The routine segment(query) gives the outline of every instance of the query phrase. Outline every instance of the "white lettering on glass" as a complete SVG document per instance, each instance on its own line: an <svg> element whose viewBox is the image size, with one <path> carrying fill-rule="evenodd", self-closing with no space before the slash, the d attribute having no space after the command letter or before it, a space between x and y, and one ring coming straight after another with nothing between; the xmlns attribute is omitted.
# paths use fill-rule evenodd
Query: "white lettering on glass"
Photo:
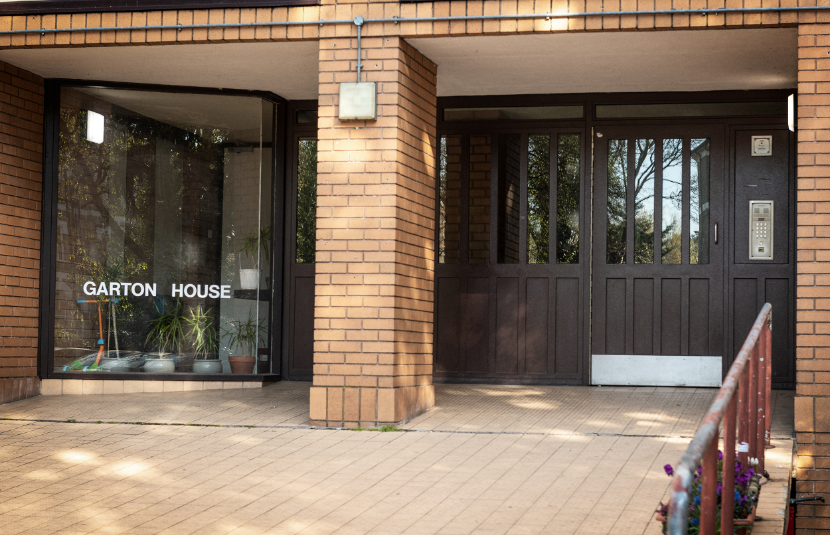
<svg viewBox="0 0 830 535"><path fill-rule="evenodd" d="M104 282L98 283L87 281L82 286L84 294L88 296L100 295L109 296L120 296L153 297L157 296L157 285L153 283ZM172 284L172 297L203 298L219 298L226 299L231 298L231 285L214 285Z"/></svg>
<svg viewBox="0 0 830 535"><path fill-rule="evenodd" d="M185 297L190 298L195 297L196 295L197 289L195 285L191 284L186 284L183 291Z"/></svg>

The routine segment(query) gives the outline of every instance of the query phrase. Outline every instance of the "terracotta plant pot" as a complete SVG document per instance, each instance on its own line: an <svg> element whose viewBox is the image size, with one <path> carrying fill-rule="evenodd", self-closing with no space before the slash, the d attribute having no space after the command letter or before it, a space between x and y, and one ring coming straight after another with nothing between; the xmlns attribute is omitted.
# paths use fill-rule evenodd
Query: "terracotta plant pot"
<svg viewBox="0 0 830 535"><path fill-rule="evenodd" d="M254 367L257 361L256 357L252 356L229 356L228 359L232 373L237 374L249 374L253 373Z"/></svg>

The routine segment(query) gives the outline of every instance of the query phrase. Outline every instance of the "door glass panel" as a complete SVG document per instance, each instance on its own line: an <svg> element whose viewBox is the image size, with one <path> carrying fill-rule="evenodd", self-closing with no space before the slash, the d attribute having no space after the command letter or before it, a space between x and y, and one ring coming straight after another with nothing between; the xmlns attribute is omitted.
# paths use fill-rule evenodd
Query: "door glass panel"
<svg viewBox="0 0 830 535"><path fill-rule="evenodd" d="M491 168L491 136L470 136L470 179L469 202L469 264L489 264L490 230L490 190Z"/></svg>
<svg viewBox="0 0 830 535"><path fill-rule="evenodd" d="M649 264L654 262L654 193L655 171L655 139L637 139L635 143L635 239L634 260L636 264Z"/></svg>
<svg viewBox="0 0 830 535"><path fill-rule="evenodd" d="M607 197L606 262L610 264L625 264L627 260L626 252L626 201L627 197L628 153L627 140L608 140Z"/></svg>
<svg viewBox="0 0 830 535"><path fill-rule="evenodd" d="M296 263L314 263L316 252L316 214L317 192L317 139L300 139L298 143L297 178L298 182L297 191L296 236Z"/></svg>
<svg viewBox="0 0 830 535"><path fill-rule="evenodd" d="M709 264L709 196L710 182L709 178L710 164L710 139L691 139L690 194L690 264Z"/></svg>
<svg viewBox="0 0 830 535"><path fill-rule="evenodd" d="M497 263L511 264L519 262L520 197L520 173L521 139L520 134L507 134L499 136L498 205L497 248Z"/></svg>
<svg viewBox="0 0 830 535"><path fill-rule="evenodd" d="M579 262L579 221L580 199L580 136L576 134L559 135L557 157L557 263L570 264Z"/></svg>
<svg viewBox="0 0 830 535"><path fill-rule="evenodd" d="M662 153L662 195L661 264L681 264L682 258L682 171L682 139L664 139Z"/></svg>
<svg viewBox="0 0 830 535"><path fill-rule="evenodd" d="M439 167L439 218L438 259L439 263L458 264L460 255L461 199L461 136L442 136L440 142Z"/></svg>
<svg viewBox="0 0 830 535"><path fill-rule="evenodd" d="M528 140L528 149L527 222L527 264L549 264L549 225L550 203L550 135L529 135Z"/></svg>

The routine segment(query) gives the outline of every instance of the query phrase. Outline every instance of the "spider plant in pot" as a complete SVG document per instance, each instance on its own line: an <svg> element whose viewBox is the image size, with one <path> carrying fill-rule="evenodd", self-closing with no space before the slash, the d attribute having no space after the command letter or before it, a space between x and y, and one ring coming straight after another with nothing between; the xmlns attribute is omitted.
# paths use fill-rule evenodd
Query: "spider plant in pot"
<svg viewBox="0 0 830 535"><path fill-rule="evenodd" d="M212 309L205 310L200 303L195 309L191 309L189 317L183 319L187 329L187 337L191 344L194 354L195 360L192 367L194 373L223 373L223 366L221 360L217 357L219 338L219 334L215 326L215 320Z"/></svg>
<svg viewBox="0 0 830 535"><path fill-rule="evenodd" d="M252 259L256 267L249 269L243 269L240 257L240 284L241 288L246 290L257 289L261 270L259 266L261 259L268 263L270 262L271 228L268 226L252 230L243 240L240 249L240 253L244 252L247 258Z"/></svg>
<svg viewBox="0 0 830 535"><path fill-rule="evenodd" d="M156 346L157 352L148 353L148 358L143 367L143 371L151 373L172 373L175 369L176 358L181 356L181 350L185 340L185 334L184 330L185 322L182 313L181 303L177 300L175 305L164 311L164 304L159 311L159 316L149 322L150 329L146 338L146 343Z"/></svg>
<svg viewBox="0 0 830 535"><path fill-rule="evenodd" d="M264 319L257 323L252 314L250 309L247 320L230 320L228 328L223 329L223 334L228 337L229 352L233 351L234 346L240 355L233 355L233 353L228 358L232 373L239 374L249 374L253 372L256 361L255 351L262 339L260 335L263 330Z"/></svg>

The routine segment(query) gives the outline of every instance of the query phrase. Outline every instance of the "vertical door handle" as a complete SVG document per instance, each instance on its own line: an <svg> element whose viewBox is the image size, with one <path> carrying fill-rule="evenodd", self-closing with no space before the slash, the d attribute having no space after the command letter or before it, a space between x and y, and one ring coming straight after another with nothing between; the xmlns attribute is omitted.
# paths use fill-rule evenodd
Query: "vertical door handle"
<svg viewBox="0 0 830 535"><path fill-rule="evenodd" d="M718 224L716 221L714 224L714 244L717 245L718 243Z"/></svg>

